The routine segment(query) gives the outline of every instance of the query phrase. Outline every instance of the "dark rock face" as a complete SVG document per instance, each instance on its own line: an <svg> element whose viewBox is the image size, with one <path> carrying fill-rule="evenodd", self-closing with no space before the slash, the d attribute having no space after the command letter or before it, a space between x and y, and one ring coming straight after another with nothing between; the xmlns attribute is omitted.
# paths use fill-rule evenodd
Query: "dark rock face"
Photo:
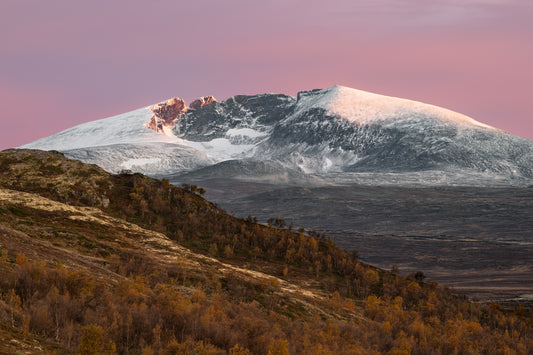
<svg viewBox="0 0 533 355"><path fill-rule="evenodd" d="M275 124L292 113L295 98L286 95L268 94L251 96L238 95L222 102L215 102L195 110L191 110L178 121L174 128L174 135L193 141L204 141L224 137L228 130L234 128L251 128L258 131L263 132L269 129Z"/></svg>
<svg viewBox="0 0 533 355"><path fill-rule="evenodd" d="M164 102L154 105L151 109L154 114L151 118L149 122L145 124L147 128L151 129L157 132L163 132L163 127L167 127L172 128L175 124L179 117L183 115L187 111L187 107L184 100L175 97Z"/></svg>

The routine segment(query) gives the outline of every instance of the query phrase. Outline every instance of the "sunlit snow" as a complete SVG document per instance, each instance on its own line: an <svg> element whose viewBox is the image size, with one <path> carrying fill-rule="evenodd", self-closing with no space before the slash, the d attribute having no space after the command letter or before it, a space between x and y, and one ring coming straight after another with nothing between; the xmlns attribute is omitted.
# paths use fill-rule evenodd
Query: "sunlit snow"
<svg viewBox="0 0 533 355"><path fill-rule="evenodd" d="M472 125L487 128L493 128L464 115L439 107L415 101L381 95L337 85L323 90L317 95L303 95L300 99L298 103L300 110L307 110L314 107L322 108L351 122L359 124L370 124L392 120L407 119L415 113L418 115L423 114L431 116L464 125Z"/></svg>
<svg viewBox="0 0 533 355"><path fill-rule="evenodd" d="M156 142L179 143L180 140L172 135L167 136L146 128L143 124L149 120L153 113L147 108L142 108L130 112L103 119L92 121L75 126L71 128L48 137L40 139L22 146L20 148L33 148L47 150L66 150L90 147L102 146L116 144L133 143Z"/></svg>

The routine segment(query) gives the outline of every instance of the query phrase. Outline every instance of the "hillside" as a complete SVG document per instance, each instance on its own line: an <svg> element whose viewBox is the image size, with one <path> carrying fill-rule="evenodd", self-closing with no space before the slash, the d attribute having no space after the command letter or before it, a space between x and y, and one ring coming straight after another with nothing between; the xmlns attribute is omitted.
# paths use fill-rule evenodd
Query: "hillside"
<svg viewBox="0 0 533 355"><path fill-rule="evenodd" d="M533 352L533 320L529 311L520 306L514 311L502 311L498 305L483 306L469 301L434 283L424 283L422 273L400 277L396 271L384 271L358 261L357 255L337 247L322 235L304 230L294 231L278 219L270 220L270 226L257 224L254 217L239 219L229 215L201 197L203 190L192 185L181 188L138 174L111 175L98 167L67 159L61 153L30 150L6 150L0 154L0 353L26 353L237 354L341 354L514 353L525 354Z"/></svg>

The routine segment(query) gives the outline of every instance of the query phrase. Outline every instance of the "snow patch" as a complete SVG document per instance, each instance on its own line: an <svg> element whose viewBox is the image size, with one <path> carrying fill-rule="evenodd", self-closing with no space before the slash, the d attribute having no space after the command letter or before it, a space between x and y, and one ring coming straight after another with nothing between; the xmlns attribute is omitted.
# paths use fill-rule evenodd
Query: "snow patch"
<svg viewBox="0 0 533 355"><path fill-rule="evenodd" d="M222 161L235 159L252 157L256 146L255 144L232 144L230 140L226 138L217 138L210 141L204 142L196 142L185 140L183 140L183 143L193 148L205 153L219 162Z"/></svg>
<svg viewBox="0 0 533 355"><path fill-rule="evenodd" d="M172 138L176 138L174 134L173 133L172 128L167 126L163 126L162 129L162 133L166 136Z"/></svg>
<svg viewBox="0 0 533 355"><path fill-rule="evenodd" d="M333 165L332 161L328 158L327 157L325 158L324 159L323 167L322 167L324 171L328 171Z"/></svg>
<svg viewBox="0 0 533 355"><path fill-rule="evenodd" d="M136 159L130 159L120 164L121 167L125 169L130 169L130 170L135 166L139 167L141 166L145 166L151 164L157 164L161 162L161 158L138 158Z"/></svg>
<svg viewBox="0 0 533 355"><path fill-rule="evenodd" d="M250 128L232 128L227 131L226 134L227 137L244 136L242 137L256 138L265 136L266 134L265 132L261 132Z"/></svg>

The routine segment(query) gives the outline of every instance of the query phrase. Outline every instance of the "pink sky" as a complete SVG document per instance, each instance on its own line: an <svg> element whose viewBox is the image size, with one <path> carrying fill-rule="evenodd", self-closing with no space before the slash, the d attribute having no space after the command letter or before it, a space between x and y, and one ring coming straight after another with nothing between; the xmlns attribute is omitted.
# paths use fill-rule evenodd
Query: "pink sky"
<svg viewBox="0 0 533 355"><path fill-rule="evenodd" d="M0 118L1 122L0 149L17 146L81 123L125 112L176 96L189 101L199 96L212 95L221 100L237 94L253 94L267 92L294 94L301 90L327 87L337 84L378 93L422 101L451 109L522 137L533 139L533 4L531 0L349 0L320 1L316 0L206 0L184 1L93 0L84 2L63 0L32 1L28 0L1 0L0 5Z"/></svg>

